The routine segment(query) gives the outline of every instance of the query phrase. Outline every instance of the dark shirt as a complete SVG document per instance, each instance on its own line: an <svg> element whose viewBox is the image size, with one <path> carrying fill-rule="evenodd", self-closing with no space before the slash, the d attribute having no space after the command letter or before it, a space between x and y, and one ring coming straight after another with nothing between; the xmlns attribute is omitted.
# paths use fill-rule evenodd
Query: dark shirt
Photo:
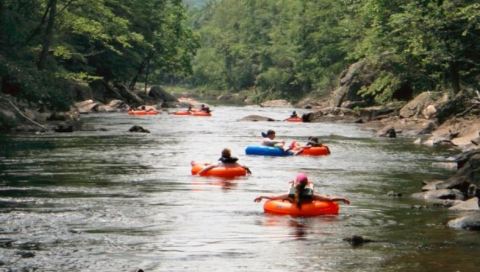
<svg viewBox="0 0 480 272"><path fill-rule="evenodd" d="M220 159L219 157L219 161L226 164L230 163L231 164L236 163L238 160L238 158L234 157L228 157L230 158L225 157L221 157Z"/></svg>

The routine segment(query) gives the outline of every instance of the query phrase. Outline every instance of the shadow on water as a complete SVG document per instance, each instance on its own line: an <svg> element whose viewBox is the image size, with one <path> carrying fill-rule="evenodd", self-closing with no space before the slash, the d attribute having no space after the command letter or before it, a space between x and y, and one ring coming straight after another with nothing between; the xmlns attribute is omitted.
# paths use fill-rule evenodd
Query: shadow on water
<svg viewBox="0 0 480 272"><path fill-rule="evenodd" d="M480 265L475 250L480 244L480 238L474 233L449 230L444 223L457 215L440 208L413 209L411 205L424 204L407 196L421 188L421 181L448 176L449 171L432 167L433 162L441 161L451 151L421 147L412 144L410 139L379 139L354 125L322 123L246 122L236 121L247 115L258 114L281 120L288 116L292 109L275 109L225 106L215 108L211 118L180 117L164 114L140 117L123 114L91 114L83 118L86 124L103 130L60 134L8 137L0 138L0 268L12 271L59 271L131 271L138 267L148 271L340 271L471 271ZM319 193L346 196L353 202L350 206L341 205L340 215L305 218L265 215L261 204L252 202L257 195L286 193L288 182L300 171L307 173ZM244 155L245 146L260 142L260 132L273 128L281 140L305 142L309 136L317 136L330 147L332 155L323 157L304 156L277 158ZM190 161L215 162L224 147L229 147L241 163L250 167L254 175L231 180L190 176ZM354 248L342 238L361 235L376 241ZM127 132L132 125L140 125L150 130L151 134L132 134ZM403 193L401 198L387 197L389 191Z"/></svg>

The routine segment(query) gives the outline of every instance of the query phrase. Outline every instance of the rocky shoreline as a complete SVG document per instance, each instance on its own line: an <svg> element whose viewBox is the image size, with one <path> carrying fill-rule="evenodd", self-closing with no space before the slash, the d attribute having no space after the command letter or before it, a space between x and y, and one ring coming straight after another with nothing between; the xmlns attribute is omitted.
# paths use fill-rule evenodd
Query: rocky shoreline
<svg viewBox="0 0 480 272"><path fill-rule="evenodd" d="M426 206L445 207L452 211L456 211L459 217L448 222L447 226L456 229L480 230L480 209L479 205L480 189L480 119L477 115L480 111L477 99L472 100L461 94L451 98L447 96L432 92L426 92L419 95L407 103L391 103L384 106L376 106L352 109L344 107L324 106L331 104L331 100L323 101L323 107L318 105L300 105L307 108L312 108L313 112L303 115L304 122L346 122L359 123L363 128L375 131L376 135L380 137L410 137L414 143L431 147L442 146L456 150L460 153L446 160L442 166L456 171L454 174L446 180L434 180L424 181L421 192L413 194L414 198L425 201Z"/></svg>

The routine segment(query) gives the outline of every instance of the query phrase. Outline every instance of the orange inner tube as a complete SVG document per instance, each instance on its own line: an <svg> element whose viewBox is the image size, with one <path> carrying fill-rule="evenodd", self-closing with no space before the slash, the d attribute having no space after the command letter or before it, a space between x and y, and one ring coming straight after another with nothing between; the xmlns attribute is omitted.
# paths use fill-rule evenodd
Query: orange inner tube
<svg viewBox="0 0 480 272"><path fill-rule="evenodd" d="M173 113L175 115L189 115L192 113L188 111L178 111Z"/></svg>
<svg viewBox="0 0 480 272"><path fill-rule="evenodd" d="M154 115L159 114L159 111L153 110L132 110L128 111L128 114L131 115Z"/></svg>
<svg viewBox="0 0 480 272"><path fill-rule="evenodd" d="M196 111L192 112L192 115L195 116L211 116L211 113L206 112L202 111Z"/></svg>
<svg viewBox="0 0 480 272"><path fill-rule="evenodd" d="M303 122L302 118L300 117L291 117L286 119L285 120L285 121L290 122Z"/></svg>
<svg viewBox="0 0 480 272"><path fill-rule="evenodd" d="M276 200L267 200L264 205L264 212L267 213L279 215L304 216L305 217L310 216L327 215L338 214L339 210L338 204L332 201L319 201L315 200L309 203L302 204L300 210L297 205L288 201Z"/></svg>
<svg viewBox="0 0 480 272"><path fill-rule="evenodd" d="M328 146L323 146L319 147L308 147L304 148L302 152L299 153L299 155L315 156L328 155L330 154L330 150L329 150Z"/></svg>
<svg viewBox="0 0 480 272"><path fill-rule="evenodd" d="M239 176L244 176L248 173L246 171L243 167L239 166L233 165L231 166L227 166L215 167L201 174L201 176L213 176L220 177L231 178ZM196 175L203 169L212 164L204 163L194 163L193 162L191 171L192 175Z"/></svg>

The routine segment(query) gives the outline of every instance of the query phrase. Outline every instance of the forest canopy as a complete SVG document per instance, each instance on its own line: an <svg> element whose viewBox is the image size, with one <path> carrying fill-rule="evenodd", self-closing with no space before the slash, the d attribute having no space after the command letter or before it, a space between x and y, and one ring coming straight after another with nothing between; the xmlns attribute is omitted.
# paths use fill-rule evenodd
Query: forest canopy
<svg viewBox="0 0 480 272"><path fill-rule="evenodd" d="M480 2L473 0L338 0L112 0L2 0L0 4L0 74L3 92L14 93L21 88L21 96L32 101L40 101L53 108L67 108L70 102L65 90L67 82L74 81L88 82L99 79L109 82L119 82L133 90L137 82L188 84L192 86L230 91L253 90L259 100L280 97L294 100L306 95L328 93L337 85L339 76L350 65L359 61L366 61L373 72L372 81L360 89L359 94L380 103L428 90L438 90L456 93L465 88L478 89L480 77Z"/></svg>
<svg viewBox="0 0 480 272"><path fill-rule="evenodd" d="M478 88L480 61L480 2L472 0L424 0L420 1L406 0L344 0L338 1L320 0L218 0L208 2L202 7L194 10L191 17L192 25L199 34L201 46L193 62L192 82L196 85L204 85L214 88L237 90L254 88L264 96L298 97L313 92L329 92L336 83L339 74L351 64L364 58L375 70L375 77L372 83L361 90L361 94L382 102L388 101L404 92L412 94L427 90L437 90L458 92L462 87Z"/></svg>

